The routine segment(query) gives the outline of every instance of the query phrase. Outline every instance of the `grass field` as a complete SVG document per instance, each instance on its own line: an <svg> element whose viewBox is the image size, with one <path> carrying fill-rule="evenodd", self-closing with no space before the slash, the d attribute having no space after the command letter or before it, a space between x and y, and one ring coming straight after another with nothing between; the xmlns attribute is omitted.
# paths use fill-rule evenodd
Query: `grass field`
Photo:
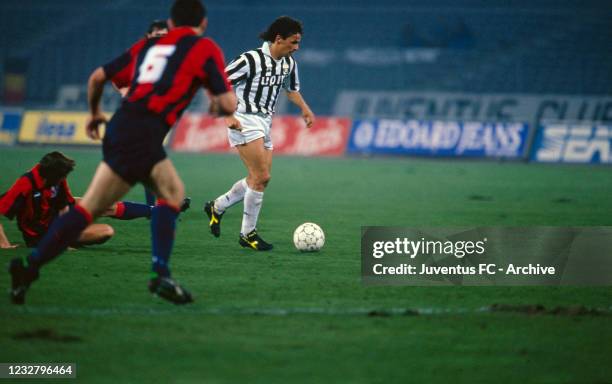
<svg viewBox="0 0 612 384"><path fill-rule="evenodd" d="M116 382L191 383L277 383L298 382L369 383L409 382L424 383L612 383L609 365L612 354L612 287L363 287L360 280L360 225L390 225L407 226L612 225L612 169L603 167L563 166L447 160L276 158L259 225L262 236L275 244L275 251L261 255L238 247L237 240L242 208L235 207L224 218L221 239L211 237L200 205L223 192L244 172L237 156L172 154L194 204L179 222L172 262L174 275L194 293L196 304L180 308L150 296L145 288L149 272L149 221L102 220L116 228L116 235L108 244L68 252L47 267L29 293L25 307L11 307L7 300L0 300L0 362L77 362L79 381L98 383ZM0 148L0 190L5 190L46 152L46 148ZM299 254L291 243L293 228L305 221L318 222L326 232L326 248L315 254ZM581 306L604 309L599 315L555 315L481 310L494 304L561 306ZM69 180L75 196L83 193L101 155L98 151L65 149L79 164ZM22 241L13 222L1 218L10 240ZM12 257L28 253L22 246L16 250L0 250L2 265ZM144 201L142 187L135 187L126 200ZM8 273L0 273L0 291L8 291ZM418 314L401 315L402 309L415 309Z"/></svg>

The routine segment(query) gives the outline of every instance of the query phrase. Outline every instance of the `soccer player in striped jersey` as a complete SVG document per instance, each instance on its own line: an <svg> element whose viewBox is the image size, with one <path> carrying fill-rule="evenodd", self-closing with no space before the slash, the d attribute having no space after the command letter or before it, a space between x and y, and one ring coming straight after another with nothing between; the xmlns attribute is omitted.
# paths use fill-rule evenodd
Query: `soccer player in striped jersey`
<svg viewBox="0 0 612 384"><path fill-rule="evenodd" d="M180 117L200 86L208 89L212 110L224 115L232 114L236 107L236 99L224 70L225 63L222 51L212 39L200 37L207 25L206 10L200 0L176 0L172 6L168 34L157 38L140 40L132 46L117 69L132 71L129 89L120 106L107 125L102 147L103 157L82 200L66 213L55 220L36 248L24 260L17 258L11 260L9 271L12 281L11 302L23 305L28 287L38 278L40 268L54 259L67 248L93 220L102 214L139 182L151 187L159 199L151 214L152 274L148 287L151 292L178 305L193 302L192 295L171 277L169 265L179 207L184 197L184 186L174 166L167 156L162 143L170 129ZM86 128L88 136L93 139L100 139L99 125L106 122L100 103L107 77L103 68L99 66L89 78L88 88L89 116Z"/></svg>
<svg viewBox="0 0 612 384"><path fill-rule="evenodd" d="M281 88L285 90L289 99L300 108L307 128L313 124L315 116L301 95L297 63L291 54L298 50L302 35L302 23L288 16L280 16L259 36L264 42L261 47L242 54L226 67L226 73L234 88L238 101L237 111L226 119L230 145L236 147L247 169L247 177L239 180L224 194L205 204L204 211L208 215L211 233L216 237L220 236L220 222L225 210L244 199L244 209L239 241L240 245L260 252L274 248L259 236L256 226L263 199L265 189L270 179L272 159L271 123Z"/></svg>

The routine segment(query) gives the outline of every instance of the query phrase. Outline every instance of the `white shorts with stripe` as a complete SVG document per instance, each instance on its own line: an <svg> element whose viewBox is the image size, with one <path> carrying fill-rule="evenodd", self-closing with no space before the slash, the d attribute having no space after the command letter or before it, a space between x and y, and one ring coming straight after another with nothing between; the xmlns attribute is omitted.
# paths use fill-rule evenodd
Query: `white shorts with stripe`
<svg viewBox="0 0 612 384"><path fill-rule="evenodd" d="M264 148L268 150L272 150L273 146L271 138L271 133L272 117L264 114L248 114L235 111L234 116L240 122L242 130L240 131L228 128L228 137L230 145L234 147L245 144L260 138L264 137Z"/></svg>

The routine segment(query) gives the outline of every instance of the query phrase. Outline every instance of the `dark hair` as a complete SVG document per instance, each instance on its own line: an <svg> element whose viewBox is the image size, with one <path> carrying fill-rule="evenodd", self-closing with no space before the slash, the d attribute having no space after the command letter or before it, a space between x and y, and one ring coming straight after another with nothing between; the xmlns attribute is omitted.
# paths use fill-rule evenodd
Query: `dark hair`
<svg viewBox="0 0 612 384"><path fill-rule="evenodd" d="M206 9L200 0L175 0L175 1L171 9L171 18L176 26L183 26L198 27L206 16Z"/></svg>
<svg viewBox="0 0 612 384"><path fill-rule="evenodd" d="M153 21L152 21L147 31L147 34L151 34L153 32L157 30L164 29L168 29L168 26L166 20L155 20Z"/></svg>
<svg viewBox="0 0 612 384"><path fill-rule="evenodd" d="M263 32L258 36L265 41L273 42L278 34L284 39L295 34L302 34L302 23L299 21L288 16L280 16L271 24L269 26L266 31Z"/></svg>
<svg viewBox="0 0 612 384"><path fill-rule="evenodd" d="M39 170L40 175L50 184L54 184L69 174L75 168L75 161L69 158L60 152L56 151L45 154L39 162L40 165Z"/></svg>

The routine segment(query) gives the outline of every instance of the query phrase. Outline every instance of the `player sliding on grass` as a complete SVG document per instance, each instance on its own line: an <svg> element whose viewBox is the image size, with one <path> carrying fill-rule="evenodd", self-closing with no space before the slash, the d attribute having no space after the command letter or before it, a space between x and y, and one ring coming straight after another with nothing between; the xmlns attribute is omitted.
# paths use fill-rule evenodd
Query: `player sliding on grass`
<svg viewBox="0 0 612 384"><path fill-rule="evenodd" d="M207 26L206 10L199 0L176 0L171 9L168 34L159 38L140 40L130 48L123 64L127 68L133 68L129 90L122 103L108 124L103 141L103 158L82 200L69 211L54 222L35 250L24 260L18 258L11 260L10 271L12 282L11 298L13 303L22 304L30 284L38 278L40 268L63 252L91 222L127 193L135 183L140 182L151 188L159 199L151 214L152 260L152 276L148 285L151 292L177 304L193 302L191 294L170 277L169 261L174 239L176 220L184 194L184 186L171 161L167 157L162 143L170 128L180 116L200 87L208 88L211 101L211 110L225 115L233 113L236 107L236 100L224 71L224 59L220 49L211 39L199 37ZM104 69L98 68L89 78L88 93L90 113L86 131L92 139L99 139L99 125L107 121L99 106L107 76Z"/></svg>
<svg viewBox="0 0 612 384"><path fill-rule="evenodd" d="M17 217L17 224L27 247L36 247L55 219L78 201L71 194L66 178L75 166L75 161L56 151L46 154L37 165L18 179L9 190L0 197L0 214L10 219ZM102 215L119 219L126 220L144 217L150 217L152 207L145 204L126 202L120 202L113 205ZM115 234L112 227L106 224L91 224L84 229L76 240L69 245L76 246L99 244L106 242ZM4 232L2 224L0 224L0 248L14 248L18 245L11 244Z"/></svg>
<svg viewBox="0 0 612 384"><path fill-rule="evenodd" d="M302 23L284 15L276 19L260 37L265 41L261 47L242 54L226 67L226 71L238 98L238 109L233 115L226 118L229 141L232 147L236 147L248 171L247 177L236 182L228 192L205 204L204 210L208 217L211 233L218 238L220 234L220 223L225 210L244 199L244 209L239 241L240 245L259 251L271 250L273 245L264 241L258 234L256 226L263 199L264 191L270 179L272 159L271 123L279 93L281 88L286 89L288 98L300 108L308 128L313 124L315 116L301 96L297 65L291 54L298 50L302 35Z"/></svg>

